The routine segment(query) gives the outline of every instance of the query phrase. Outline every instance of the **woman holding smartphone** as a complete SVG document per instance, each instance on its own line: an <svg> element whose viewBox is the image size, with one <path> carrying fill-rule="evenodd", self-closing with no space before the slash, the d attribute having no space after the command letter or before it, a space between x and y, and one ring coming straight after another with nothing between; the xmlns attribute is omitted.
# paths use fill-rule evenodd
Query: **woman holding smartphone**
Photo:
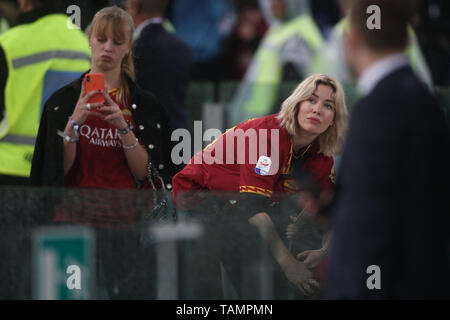
<svg viewBox="0 0 450 320"><path fill-rule="evenodd" d="M153 95L136 86L134 79L134 72L131 49L134 30L134 22L127 12L117 7L108 7L99 11L93 19L89 33L89 40L92 56L92 69L77 80L56 91L45 104L35 148L31 172L31 180L33 185L83 188L76 199L64 200L55 210L54 222L63 223L79 223L97 228L97 237L103 234L98 230L129 229L134 227L137 220L134 193L123 189L137 189L147 178L150 161L158 171L165 184L159 188L171 189L171 179L176 170L170 159L171 142L170 137L171 133L166 112ZM97 90L87 93L85 81L98 81L96 74L103 74L105 90ZM116 250L125 242L118 239L118 233L114 233L109 242L112 251ZM104 102L90 102L94 96L104 98ZM133 237L138 234L130 232L125 235Z"/></svg>

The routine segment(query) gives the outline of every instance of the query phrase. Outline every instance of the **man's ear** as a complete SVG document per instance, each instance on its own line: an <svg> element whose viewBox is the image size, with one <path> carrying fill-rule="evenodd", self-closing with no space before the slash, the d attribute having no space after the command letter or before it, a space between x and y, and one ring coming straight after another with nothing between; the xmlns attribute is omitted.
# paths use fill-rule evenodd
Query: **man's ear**
<svg viewBox="0 0 450 320"><path fill-rule="evenodd" d="M346 47L352 50L352 52L356 48L358 47L359 41L358 35L356 30L354 27L350 26L348 30L346 31L345 36L345 43Z"/></svg>
<svg viewBox="0 0 450 320"><path fill-rule="evenodd" d="M358 53L361 47L361 38L358 32L354 27L350 26L350 27L344 35L344 41L345 51L347 59L347 63L348 62L350 61L348 59L353 60L353 59Z"/></svg>

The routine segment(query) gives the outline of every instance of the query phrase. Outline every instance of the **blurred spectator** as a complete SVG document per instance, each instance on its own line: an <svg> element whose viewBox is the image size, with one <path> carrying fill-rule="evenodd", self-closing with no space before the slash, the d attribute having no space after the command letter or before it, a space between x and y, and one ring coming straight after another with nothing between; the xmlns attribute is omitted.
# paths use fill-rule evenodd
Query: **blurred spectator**
<svg viewBox="0 0 450 320"><path fill-rule="evenodd" d="M236 20L236 15L233 0L177 0L172 6L172 11L171 18L177 35L187 43L193 52L194 64L192 76L194 80L216 80L221 79L220 51L222 47L222 40L229 35Z"/></svg>
<svg viewBox="0 0 450 320"><path fill-rule="evenodd" d="M35 140L39 124L40 117L45 100L57 89L77 77L84 71L88 69L90 64L89 48L86 37L76 28L71 29L67 27L68 20L66 15L57 14L58 1L54 0L19 0L21 14L18 23L21 27L15 27L0 36L0 184L23 184L28 183Z"/></svg>
<svg viewBox="0 0 450 320"><path fill-rule="evenodd" d="M355 107L340 166L333 209L334 231L330 252L329 271L327 275L327 299L449 299L449 226L450 136L441 107L426 87L414 74L409 60L404 53L408 40L409 1L375 0L357 0L351 8L349 33L346 39L346 53L350 68L358 80L358 85L362 98ZM367 29L367 8L374 4L380 8L382 19L382 29Z"/></svg>
<svg viewBox="0 0 450 320"><path fill-rule="evenodd" d="M16 1L12 0L6 0L2 2L0 2L0 34L1 34L6 31L11 27L13 26L16 20L18 12L18 10Z"/></svg>
<svg viewBox="0 0 450 320"><path fill-rule="evenodd" d="M89 68L90 63L89 50L87 39L79 30L67 28L67 16L57 13L57 0L20 0L19 5L20 14L13 28L0 35L0 185L24 185L28 184L35 137L37 133L43 102L54 91ZM29 277L30 277L31 253L29 235L13 234L9 224L2 230L2 234L6 233L8 241L1 244L2 260L0 264L0 273L4 276L0 284L0 299L15 299L18 292L24 292L22 297L28 297L31 293ZM18 211L16 215L26 215L26 212ZM15 249L10 249L13 243Z"/></svg>
<svg viewBox="0 0 450 320"><path fill-rule="evenodd" d="M344 17L339 21L333 29L327 42L325 42L321 51L321 58L323 61L320 65L324 68L322 72L327 73L335 77L344 84L354 84L355 80L350 71L345 57L344 42L345 35L349 27L347 12L351 3L351 0L340 0L341 11L345 13ZM408 25L408 33L409 41L405 51L409 58L414 71L419 78L431 88L433 87L432 77L426 61L422 53L414 31L412 27Z"/></svg>
<svg viewBox="0 0 450 320"><path fill-rule="evenodd" d="M19 5L17 1L15 0L4 0L0 2L0 33L5 32L9 27L13 27L16 24L17 18L19 14Z"/></svg>
<svg viewBox="0 0 450 320"><path fill-rule="evenodd" d="M256 0L252 2L246 1L238 2L239 6L238 9L239 14L237 23L230 37L224 41L223 58L223 77L226 79L240 80L244 75L248 67L259 44L267 30L268 26L263 17Z"/></svg>
<svg viewBox="0 0 450 320"><path fill-rule="evenodd" d="M186 91L189 83L192 64L192 56L189 47L173 33L167 32L163 26L164 14L168 0L127 0L127 10L133 18L136 26L136 37L134 45L134 60L136 72L136 81L139 86L155 94L158 99L168 112L170 123L173 128L187 128Z"/></svg>
<svg viewBox="0 0 450 320"><path fill-rule="evenodd" d="M230 104L230 125L255 117L266 115L272 112L277 99L278 87L283 80L301 80L318 68L315 64L319 49L322 43L322 36L311 15L309 0L260 0L260 6L270 27L255 55L250 66L245 75L242 83Z"/></svg>
<svg viewBox="0 0 450 320"><path fill-rule="evenodd" d="M326 40L328 37L333 27L338 21L341 17L338 3L340 1L334 0L322 0L318 1L311 1L311 9L313 13L314 18Z"/></svg>
<svg viewBox="0 0 450 320"><path fill-rule="evenodd" d="M4 33L5 32L9 29L9 25L6 19L2 15L0 11L0 34Z"/></svg>

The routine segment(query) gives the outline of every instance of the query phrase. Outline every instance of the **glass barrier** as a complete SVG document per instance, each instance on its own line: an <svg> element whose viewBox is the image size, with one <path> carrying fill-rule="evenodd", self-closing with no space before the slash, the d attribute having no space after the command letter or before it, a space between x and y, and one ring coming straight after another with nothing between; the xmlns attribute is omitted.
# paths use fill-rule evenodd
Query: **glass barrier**
<svg viewBox="0 0 450 320"><path fill-rule="evenodd" d="M320 297L320 289L305 296L287 280L279 266L270 256L269 249L246 219L250 209L238 209L238 194L216 194L203 192L196 195L195 206L178 211L176 217L168 207L165 215L154 211L172 195L168 193L156 194L149 190L115 190L0 187L1 250L0 271L2 275L0 286L0 299L217 299L316 299ZM324 233L318 223L307 214L301 212L297 198L293 196L280 203L273 204L268 211L281 238L294 256L302 251L321 249ZM292 223L289 216L299 216L295 238L286 239L286 226ZM320 283L322 276L322 270L320 266L305 272Z"/></svg>
<svg viewBox="0 0 450 320"><path fill-rule="evenodd" d="M188 204L174 214L171 206L171 193L155 193L150 190L116 190L12 187L0 186L0 275L0 299L228 299L316 299L321 297L320 289L305 294L289 282L280 267L273 259L266 244L247 221L252 208L241 208L237 194L217 194L202 192L194 195ZM294 256L308 250L321 250L327 234L321 222L302 211L296 195L272 204L268 212L281 239ZM188 106L199 109L203 103L216 99L223 104L226 116L226 106L237 89L237 83L204 83L198 87L191 85ZM436 88L435 92L443 107L450 127L450 88ZM301 271L321 285L323 277L323 258L314 269ZM357 97L354 87L346 87L347 100L350 110ZM286 98L297 83L283 83L280 87L281 96ZM288 225L293 225L290 216L297 217L292 239L286 236Z"/></svg>

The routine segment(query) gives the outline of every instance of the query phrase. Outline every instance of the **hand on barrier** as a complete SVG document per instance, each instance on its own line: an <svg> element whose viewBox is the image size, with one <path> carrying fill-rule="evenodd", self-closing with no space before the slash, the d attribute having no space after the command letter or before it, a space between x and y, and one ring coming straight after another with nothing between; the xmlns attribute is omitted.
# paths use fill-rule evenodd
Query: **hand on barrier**
<svg viewBox="0 0 450 320"><path fill-rule="evenodd" d="M292 223L287 226L286 231L286 235L287 239L293 239L297 234L299 229L297 224L296 223L298 219L299 218L293 217L295 216L291 216L289 217Z"/></svg>
<svg viewBox="0 0 450 320"><path fill-rule="evenodd" d="M285 270L285 274L289 281L303 294L307 296L311 296L315 294L320 288L319 284L316 280L312 278L312 273L307 268L304 263L297 260L294 260L289 263L287 268Z"/></svg>
<svg viewBox="0 0 450 320"><path fill-rule="evenodd" d="M304 262L305 266L310 269L317 267L324 257L325 255L325 250L321 249L317 249L319 250L309 250L302 252L297 255L297 259L298 259Z"/></svg>

